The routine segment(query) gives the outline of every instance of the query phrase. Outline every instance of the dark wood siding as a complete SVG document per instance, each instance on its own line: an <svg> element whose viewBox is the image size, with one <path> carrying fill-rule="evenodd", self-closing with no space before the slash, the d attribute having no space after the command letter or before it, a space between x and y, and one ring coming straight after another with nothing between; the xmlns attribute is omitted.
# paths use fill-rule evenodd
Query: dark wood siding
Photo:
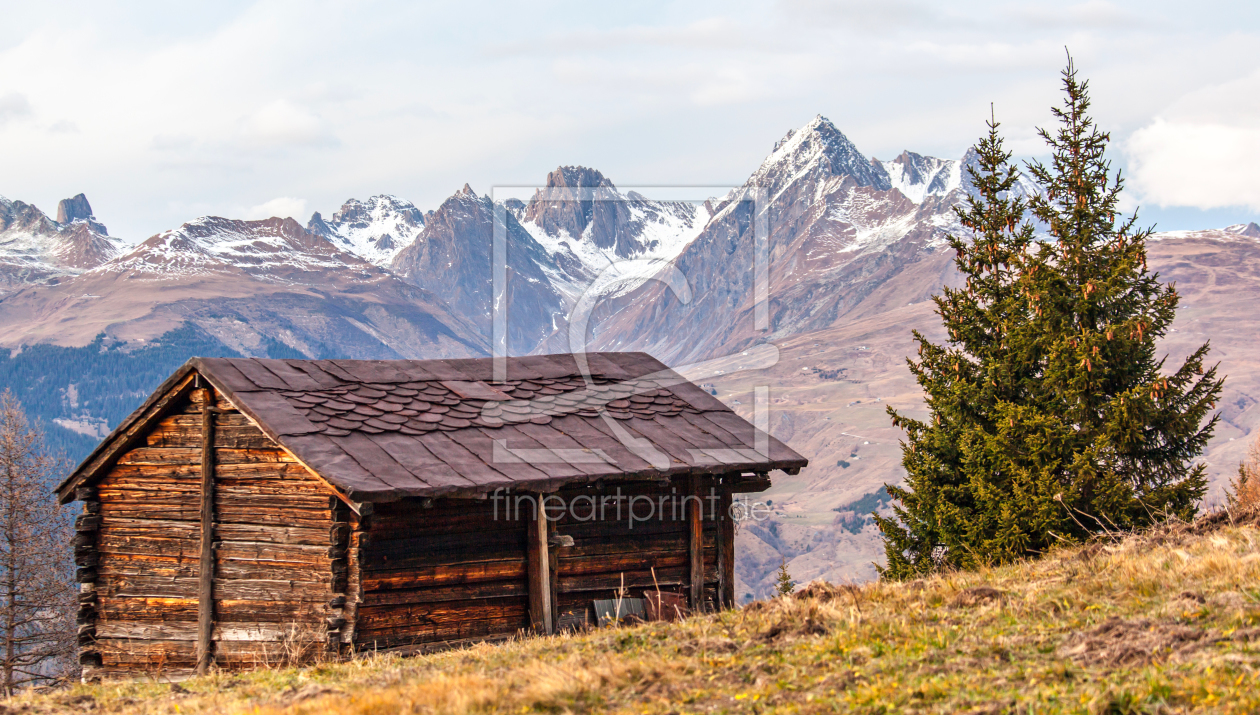
<svg viewBox="0 0 1260 715"><path fill-rule="evenodd" d="M688 490L680 484L627 484L597 490L594 486L563 490L556 494L568 507L552 527L557 535L573 537L574 546L554 548L557 627L564 628L594 623L593 600L614 598L623 586L627 597L641 598L644 591L656 588L686 594L689 583L689 532L682 501ZM707 600L711 604L715 598L718 579L716 542L717 533L710 502L702 499L704 572ZM630 508L633 503L638 520L648 515L648 500L652 503L651 519L630 521ZM707 496L710 482L703 482L702 493ZM592 501L597 507L594 515L589 511ZM618 496L622 497L620 512L616 507Z"/></svg>
<svg viewBox="0 0 1260 715"><path fill-rule="evenodd" d="M355 621L355 641L359 650L383 649L511 635L529 627L524 522L504 518L489 500L435 500L427 509L420 500L408 500L379 505L355 534L361 593Z"/></svg>

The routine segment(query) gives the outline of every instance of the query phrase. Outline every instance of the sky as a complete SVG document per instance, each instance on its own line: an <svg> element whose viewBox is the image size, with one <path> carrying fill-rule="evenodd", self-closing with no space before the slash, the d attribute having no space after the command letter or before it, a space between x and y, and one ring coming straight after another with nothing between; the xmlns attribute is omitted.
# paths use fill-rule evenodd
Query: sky
<svg viewBox="0 0 1260 715"><path fill-rule="evenodd" d="M1219 227L1260 217L1260 2L1066 1L996 3L841 0L603 3L580 2L456 3L219 0L213 3L125 2L0 2L0 195L55 212L57 200L84 192L111 234L137 241L201 215L253 218L331 214L347 199L389 192L431 210L466 183L484 195L495 186L537 184L559 164L596 167L618 185L737 185L746 180L784 134L822 113L867 155L887 160L904 150L955 159L982 134L991 104L1012 149L1025 158L1043 155L1035 127L1050 125L1067 47L1091 87L1096 120L1112 135L1111 158L1127 178L1126 204L1163 230Z"/></svg>

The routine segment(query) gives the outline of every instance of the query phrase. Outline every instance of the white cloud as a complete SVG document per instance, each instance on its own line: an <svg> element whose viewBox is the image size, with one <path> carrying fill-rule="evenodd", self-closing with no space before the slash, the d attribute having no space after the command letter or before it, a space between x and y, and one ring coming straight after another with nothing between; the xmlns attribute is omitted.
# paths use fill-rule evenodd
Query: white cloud
<svg viewBox="0 0 1260 715"><path fill-rule="evenodd" d="M1091 0L1071 5L1048 4L1019 7L1011 11L1011 15L1037 27L1055 26L1060 27L1088 27L1104 29L1120 27L1130 27L1147 23L1147 15L1138 11L1128 11L1104 0Z"/></svg>
<svg viewBox="0 0 1260 715"><path fill-rule="evenodd" d="M1250 75L1187 94L1150 122L1132 134L1125 147L1130 158L1132 187L1146 200L1162 206L1191 207L1206 209L1244 206L1260 212L1260 73L1256 71Z"/></svg>
<svg viewBox="0 0 1260 715"><path fill-rule="evenodd" d="M1206 209L1243 206L1260 212L1260 127L1250 127L1172 122L1160 118L1133 134L1127 146L1131 154L1131 186L1147 200L1162 206L1184 206Z"/></svg>
<svg viewBox="0 0 1260 715"><path fill-rule="evenodd" d="M273 217L290 218L300 221L305 221L307 203L304 199L289 197L279 197L248 209L246 213L246 218L252 220L264 219Z"/></svg>
<svg viewBox="0 0 1260 715"><path fill-rule="evenodd" d="M47 4L11 3L0 31L0 137L4 194L45 206L84 190L112 230L126 236L149 236L203 213L236 215L273 197L305 197L309 209L333 210L348 198L395 192L431 209L467 182L475 186L536 182L558 164L591 164L619 183L740 182L783 134L819 112L829 117L867 154L888 158L905 149L938 156L958 156L983 132L991 101L1015 150L1034 154L1033 127L1049 125L1066 43L1094 89L1096 118L1120 143L1161 115L1167 124L1245 128L1249 121L1225 116L1224 100L1209 102L1221 116L1200 117L1168 110L1176 98L1254 68L1260 13L1240 4L1225 20L1176 0L958 1L756 0L698 3L649 0L643 6L483 3L472 16L461 4L325 0L246 0L148 11L140 5L96 3L50 12ZM1159 152L1143 154L1153 178Z"/></svg>
<svg viewBox="0 0 1260 715"><path fill-rule="evenodd" d="M0 97L0 126L14 119L29 116L32 112L30 103L26 96L20 93L14 92L10 92Z"/></svg>
<svg viewBox="0 0 1260 715"><path fill-rule="evenodd" d="M280 99L267 104L245 119L243 132L247 139L265 145L275 146L294 145L325 145L335 143L335 138L330 129L323 120L305 108L284 99Z"/></svg>

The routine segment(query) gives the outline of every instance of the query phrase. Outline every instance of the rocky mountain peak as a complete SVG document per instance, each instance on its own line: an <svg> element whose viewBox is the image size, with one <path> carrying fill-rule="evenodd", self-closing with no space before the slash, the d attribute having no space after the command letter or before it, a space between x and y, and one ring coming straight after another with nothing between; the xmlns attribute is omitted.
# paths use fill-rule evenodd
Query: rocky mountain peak
<svg viewBox="0 0 1260 715"><path fill-rule="evenodd" d="M1260 225L1254 222L1250 222L1245 224L1237 224L1224 228L1226 232L1232 233L1251 238L1260 239Z"/></svg>
<svg viewBox="0 0 1260 715"><path fill-rule="evenodd" d="M375 195L364 201L349 199L326 221L318 211L313 214L307 225L307 230L328 239L340 248L380 266L388 265L400 249L412 243L420 233L426 221L423 212L410 202L392 195Z"/></svg>
<svg viewBox="0 0 1260 715"><path fill-rule="evenodd" d="M800 176L817 172L820 178L851 176L859 186L869 186L885 190L891 188L887 174L874 166L832 122L821 115L816 115L812 120L798 130L788 132L749 180L748 184L767 188L774 194Z"/></svg>
<svg viewBox="0 0 1260 715"><path fill-rule="evenodd" d="M548 173L546 184L547 188L567 187L571 188L586 187L609 187L615 189L614 184L597 170L581 166L562 166Z"/></svg>
<svg viewBox="0 0 1260 715"><path fill-rule="evenodd" d="M891 188L896 188L904 195L916 203L920 203L929 196L946 194L958 188L961 184L961 176L962 164L956 160L944 160L915 153L907 150L887 163L872 158L872 165L887 175Z"/></svg>
<svg viewBox="0 0 1260 715"><path fill-rule="evenodd" d="M60 276L72 275L101 264L118 254L122 242L108 236L105 226L95 222L85 196L81 195L62 201L57 214L67 221L54 221L34 205L0 197L0 294L19 286L42 282Z"/></svg>
<svg viewBox="0 0 1260 715"><path fill-rule="evenodd" d="M94 219L93 211L84 194L82 193L70 198L59 201L56 222L66 224L79 220L87 220Z"/></svg>
<svg viewBox="0 0 1260 715"><path fill-rule="evenodd" d="M630 219L624 198L616 190L613 184L597 170L579 166L562 166L547 174L546 189L537 190L524 212L524 220L538 226L549 236L565 236L571 240L589 239L602 249L617 244L618 225ZM597 224L596 228L587 235L588 228ZM582 189L596 189L596 191L582 191Z"/></svg>

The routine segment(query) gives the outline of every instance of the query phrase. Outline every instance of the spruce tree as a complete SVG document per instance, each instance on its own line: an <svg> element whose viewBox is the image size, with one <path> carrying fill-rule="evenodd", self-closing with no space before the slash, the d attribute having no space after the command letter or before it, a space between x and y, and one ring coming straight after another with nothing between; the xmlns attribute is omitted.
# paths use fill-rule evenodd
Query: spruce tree
<svg viewBox="0 0 1260 715"><path fill-rule="evenodd" d="M948 339L938 346L916 331L918 358L907 363L925 393L929 415L923 422L888 408L894 424L906 430L902 460L908 474L904 487L889 486L896 518L874 517L886 544L885 578L905 578L943 567L965 568L1008 561L1044 551L1055 543L1078 541L1097 531L1134 529L1170 515L1189 519L1206 488L1205 466L1193 462L1212 434L1217 416L1208 416L1222 387L1214 366L1205 370L1206 343L1170 373L1156 353L1156 340L1165 334L1176 313L1178 293L1147 268L1145 242L1152 230L1136 228L1137 215L1118 220L1118 201L1124 183L1103 155L1110 138L1090 119L1088 89L1070 61L1063 73L1064 104L1051 110L1059 123L1057 132L1038 130L1052 152L1051 164L1029 163L1028 170L1040 189L1026 201L1017 190L1019 174L993 120L976 148L980 161L969 173L975 192L955 213L970 236L949 238L964 285L933 298Z"/></svg>
<svg viewBox="0 0 1260 715"><path fill-rule="evenodd" d="M782 596L791 595L795 590L796 584L792 579L790 574L786 566L786 560L781 558L781 564L776 574L776 581L775 588L777 595Z"/></svg>

